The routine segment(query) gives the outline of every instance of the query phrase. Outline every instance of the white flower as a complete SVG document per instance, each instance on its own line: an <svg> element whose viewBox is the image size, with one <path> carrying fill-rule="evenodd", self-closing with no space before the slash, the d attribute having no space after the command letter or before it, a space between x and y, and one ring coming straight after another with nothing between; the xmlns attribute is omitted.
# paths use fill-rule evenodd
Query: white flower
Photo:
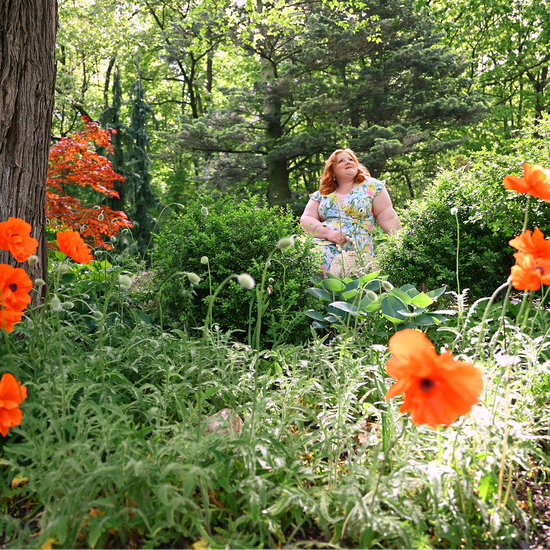
<svg viewBox="0 0 550 550"><path fill-rule="evenodd" d="M458 208L454 207L450 209L452 210L450 211L451 215L456 216L458 212Z"/></svg>
<svg viewBox="0 0 550 550"><path fill-rule="evenodd" d="M254 280L249 274L243 273L237 277L238 283L245 289L249 290L254 288L255 284Z"/></svg>

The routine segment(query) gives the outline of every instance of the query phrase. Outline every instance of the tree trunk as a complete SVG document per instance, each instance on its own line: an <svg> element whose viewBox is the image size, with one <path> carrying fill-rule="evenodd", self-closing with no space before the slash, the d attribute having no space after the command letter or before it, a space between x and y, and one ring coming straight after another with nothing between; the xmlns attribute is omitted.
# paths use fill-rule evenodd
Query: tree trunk
<svg viewBox="0 0 550 550"><path fill-rule="evenodd" d="M267 171L268 191L267 196L268 202L271 206L285 204L291 200L291 191L289 185L289 179L288 160L286 156L279 156L273 153L278 144L278 140L283 136L283 130L281 122L281 102L272 89L273 83L276 77L275 68L272 62L265 58L261 58L261 80L265 87L264 111L265 129L265 134L268 140L268 146L269 153L266 160L267 166Z"/></svg>
<svg viewBox="0 0 550 550"><path fill-rule="evenodd" d="M45 237L45 222L46 186L52 115L54 103L55 68L55 41L57 26L57 0L0 0L0 221L5 221L11 216L20 218L32 225L32 236L40 242L37 254L41 261L29 271L31 279L40 277L47 281L47 251ZM18 265L8 251L0 251L0 263L7 263L14 266ZM37 304L40 298L33 292L33 304Z"/></svg>

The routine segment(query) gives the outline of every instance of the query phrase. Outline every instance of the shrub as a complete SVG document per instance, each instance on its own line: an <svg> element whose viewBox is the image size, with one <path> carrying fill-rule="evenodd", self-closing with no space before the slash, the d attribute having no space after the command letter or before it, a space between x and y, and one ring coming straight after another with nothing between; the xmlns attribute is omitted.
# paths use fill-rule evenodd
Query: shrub
<svg viewBox="0 0 550 550"><path fill-rule="evenodd" d="M522 231L527 197L504 189L502 182L506 175L513 174L523 177L523 163L527 162L550 167L550 151L547 144L550 133L550 119L546 116L537 129L538 135L534 137L526 132L515 142L513 150L506 152L494 150L474 153L467 164L459 169L441 171L420 201L409 201L408 206L399 213L403 226L402 231L388 238L378 252L379 265L395 286L410 283L420 286L424 283L427 288L436 288L444 284L456 291L456 253L457 233L455 217L450 213L453 206L458 209L460 236L459 271L461 289L469 288L472 299L489 295L510 276L510 268L515 262L508 241ZM542 201L531 198L528 229L539 228L547 235L550 230L550 207Z"/></svg>
<svg viewBox="0 0 550 550"><path fill-rule="evenodd" d="M251 339L255 324L248 321L256 319L257 297L265 262L279 240L296 232L298 225L292 213L258 204L257 199L251 196L238 203L229 196L201 195L156 236L153 263L156 280L164 283L162 291L164 308L168 322L175 325L183 323L189 327L200 327L205 319L210 298L208 266L212 276L212 292L230 274L249 273L257 283L256 290L245 290L235 280L231 280L221 291L215 301L212 321L223 329L245 330L243 339ZM310 241L306 240L285 251L276 251L267 270L262 331L271 342L280 341L280 335L284 333L286 340L295 340L300 334L309 333L308 322L303 312L309 307L311 298L305 293L310 278L318 269L315 258L312 254ZM194 272L202 278L199 284L191 286L186 276L171 276L177 272ZM205 255L209 263L200 262Z"/></svg>

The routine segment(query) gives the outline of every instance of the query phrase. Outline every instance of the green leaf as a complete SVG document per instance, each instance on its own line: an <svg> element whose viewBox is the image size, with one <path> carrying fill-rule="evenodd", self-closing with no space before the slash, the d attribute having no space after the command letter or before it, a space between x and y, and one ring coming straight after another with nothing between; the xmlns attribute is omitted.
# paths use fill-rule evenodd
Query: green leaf
<svg viewBox="0 0 550 550"><path fill-rule="evenodd" d="M411 312L408 310L399 310L398 313L403 316L407 318L414 318L419 316L425 312L427 308L418 308Z"/></svg>
<svg viewBox="0 0 550 550"><path fill-rule="evenodd" d="M382 280L380 279L374 279L365 285L364 288L367 290L377 291L381 289L382 287Z"/></svg>
<svg viewBox="0 0 550 550"><path fill-rule="evenodd" d="M312 326L315 329L323 329L327 327L327 324L323 322L322 323L318 321L313 321Z"/></svg>
<svg viewBox="0 0 550 550"><path fill-rule="evenodd" d="M330 278L332 279L327 279L323 281L322 285L323 285L325 289L331 292L341 292L345 290L346 286L338 277L338 279L334 279Z"/></svg>
<svg viewBox="0 0 550 550"><path fill-rule="evenodd" d="M393 319L399 320L400 322L405 320L405 317L398 313L400 309L401 310L407 310L406 304L399 298L390 294L387 294L383 296L381 303L381 309L383 314L387 317L391 317Z"/></svg>
<svg viewBox="0 0 550 550"><path fill-rule="evenodd" d="M317 320L315 321L324 322L325 320L325 316L320 313L314 310L309 310L305 312L305 315L312 319Z"/></svg>
<svg viewBox="0 0 550 550"><path fill-rule="evenodd" d="M360 286L362 286L374 279L375 279L379 276L380 272L381 271L377 271L365 275L360 278L359 281Z"/></svg>
<svg viewBox="0 0 550 550"><path fill-rule="evenodd" d="M347 301L355 297L358 293L358 291L354 289L353 290L349 290L344 292L340 295L341 297L342 298Z"/></svg>
<svg viewBox="0 0 550 550"><path fill-rule="evenodd" d="M448 319L440 315L429 313L424 313L415 319L415 323L419 326L431 326L438 325L444 322L448 321Z"/></svg>
<svg viewBox="0 0 550 550"><path fill-rule="evenodd" d="M497 485L498 481L495 475L491 471L481 477L479 482L478 489L478 493L483 502L487 502L497 491Z"/></svg>
<svg viewBox="0 0 550 550"><path fill-rule="evenodd" d="M428 296L422 292L412 298L412 304L420 308L425 308L432 304L433 300Z"/></svg>
<svg viewBox="0 0 550 550"><path fill-rule="evenodd" d="M352 290L358 289L359 287L359 279L351 280L352 281L345 279L344 282L348 281L346 284L345 292Z"/></svg>
<svg viewBox="0 0 550 550"><path fill-rule="evenodd" d="M401 299L405 304L409 305L412 301L410 295L398 289L395 288L388 292L388 293Z"/></svg>
<svg viewBox="0 0 550 550"><path fill-rule="evenodd" d="M438 289L431 291L427 292L426 295L432 299L433 300L434 300L444 293L447 288L445 284L444 286Z"/></svg>
<svg viewBox="0 0 550 550"><path fill-rule="evenodd" d="M371 301L366 297L362 299L359 305L360 311L370 313L376 311L380 308L380 304L383 296L378 296L376 301Z"/></svg>
<svg viewBox="0 0 550 550"><path fill-rule="evenodd" d="M407 293L411 298L419 294L419 292L415 287L414 285L410 284L405 284L407 285L403 285L400 289L401 291Z"/></svg>
<svg viewBox="0 0 550 550"><path fill-rule="evenodd" d="M358 307L357 306L341 301L337 301L330 304L331 307L344 311L353 315L357 315L359 311Z"/></svg>
<svg viewBox="0 0 550 550"><path fill-rule="evenodd" d="M333 296L325 291L324 289L318 288L309 288L305 290L305 292L319 299L327 301L331 301L333 300Z"/></svg>

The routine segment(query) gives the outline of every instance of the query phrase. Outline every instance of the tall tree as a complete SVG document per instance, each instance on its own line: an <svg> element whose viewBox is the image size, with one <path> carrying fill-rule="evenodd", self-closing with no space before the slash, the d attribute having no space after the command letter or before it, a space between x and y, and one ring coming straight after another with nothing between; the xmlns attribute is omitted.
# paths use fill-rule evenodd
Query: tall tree
<svg viewBox="0 0 550 550"><path fill-rule="evenodd" d="M291 199L293 187L304 182L309 191L312 170L321 171L324 156L336 148L351 145L375 176L391 167L390 159L397 157L427 158L462 142L451 128L480 120L485 106L477 94L468 91L469 81L462 76L464 67L458 58L441 45L433 24L425 10L418 10L413 0L404 0L398 4L381 0L371 0L361 5L315 2L300 5L272 3L242 6L242 20L248 23L232 38L243 54L257 58L256 80L251 87L224 89L227 99L222 109L213 110L197 120L187 120L179 137L181 149L206 154L212 180L248 184L265 180L270 204L286 203Z"/></svg>
<svg viewBox="0 0 550 550"><path fill-rule="evenodd" d="M45 215L47 171L52 115L54 102L55 66L55 42L57 27L57 0L1 0L0 5L0 220L5 221L11 216L18 217L31 224L33 228L32 236L39 241L38 253L41 261L31 269L31 277L47 278L47 252L45 240ZM14 263L8 252L0 251L0 263Z"/></svg>

